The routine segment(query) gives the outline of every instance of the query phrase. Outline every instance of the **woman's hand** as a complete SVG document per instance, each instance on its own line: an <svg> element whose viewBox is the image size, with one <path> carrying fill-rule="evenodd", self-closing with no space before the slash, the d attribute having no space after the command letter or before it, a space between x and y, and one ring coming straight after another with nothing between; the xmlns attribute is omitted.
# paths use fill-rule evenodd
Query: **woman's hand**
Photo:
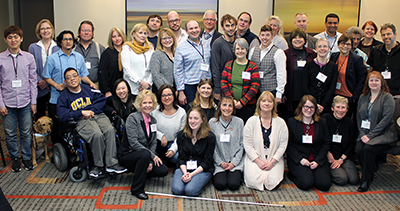
<svg viewBox="0 0 400 211"><path fill-rule="evenodd" d="M147 169L146 173L150 173L148 172L152 171L153 165L150 163Z"/></svg>
<svg viewBox="0 0 400 211"><path fill-rule="evenodd" d="M368 135L365 135L361 137L361 141L366 144L367 143L368 143L370 139L366 136Z"/></svg>
<svg viewBox="0 0 400 211"><path fill-rule="evenodd" d="M235 101L235 107L236 109L240 109L244 107L243 106L240 102L241 101L237 101L236 103Z"/></svg>
<svg viewBox="0 0 400 211"><path fill-rule="evenodd" d="M254 161L261 170L266 170L268 167L267 163L258 158L257 157Z"/></svg>
<svg viewBox="0 0 400 211"><path fill-rule="evenodd" d="M112 94L109 90L108 92L105 93L105 97L107 98L113 95Z"/></svg>
<svg viewBox="0 0 400 211"><path fill-rule="evenodd" d="M172 150L168 150L165 154L166 157L169 158L173 157L175 154Z"/></svg>
<svg viewBox="0 0 400 211"><path fill-rule="evenodd" d="M313 170L317 168L318 167L318 163L314 161L313 160L310 164L310 168Z"/></svg>
<svg viewBox="0 0 400 211"><path fill-rule="evenodd" d="M310 165L311 167L311 164L307 159L303 158L300 162L301 165L309 167Z"/></svg>
<svg viewBox="0 0 400 211"><path fill-rule="evenodd" d="M166 147L168 142L166 138L165 137L164 135L161 140L159 141L161 141L161 145L162 147Z"/></svg>
<svg viewBox="0 0 400 211"><path fill-rule="evenodd" d="M319 113L322 113L324 109L324 107L322 105L318 104L317 103Z"/></svg>
<svg viewBox="0 0 400 211"><path fill-rule="evenodd" d="M223 162L221 165L221 166L225 171L233 169L235 166L235 165L231 163L227 163Z"/></svg>
<svg viewBox="0 0 400 211"><path fill-rule="evenodd" d="M343 160L341 159L337 159L339 160L333 160L332 164L331 165L331 169L336 169L341 168L339 167L343 164Z"/></svg>
<svg viewBox="0 0 400 211"><path fill-rule="evenodd" d="M181 178L184 183L186 183L190 182L192 177L190 173L186 172Z"/></svg>
<svg viewBox="0 0 400 211"><path fill-rule="evenodd" d="M154 165L159 166L163 164L161 159L157 156L156 155L153 159Z"/></svg>

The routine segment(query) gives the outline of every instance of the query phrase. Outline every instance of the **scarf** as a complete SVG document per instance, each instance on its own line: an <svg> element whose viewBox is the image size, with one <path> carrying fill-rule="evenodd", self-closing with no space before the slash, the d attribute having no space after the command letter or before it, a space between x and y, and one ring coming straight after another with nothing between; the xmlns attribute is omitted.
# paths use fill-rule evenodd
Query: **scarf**
<svg viewBox="0 0 400 211"><path fill-rule="evenodd" d="M138 45L134 39L133 43L129 42L125 42L124 45L128 45L136 54L141 54L147 52L150 48L150 47L147 43L146 45L147 41L143 46ZM122 49L120 53L119 51L118 59L119 69L121 72L123 69L121 61L121 55Z"/></svg>

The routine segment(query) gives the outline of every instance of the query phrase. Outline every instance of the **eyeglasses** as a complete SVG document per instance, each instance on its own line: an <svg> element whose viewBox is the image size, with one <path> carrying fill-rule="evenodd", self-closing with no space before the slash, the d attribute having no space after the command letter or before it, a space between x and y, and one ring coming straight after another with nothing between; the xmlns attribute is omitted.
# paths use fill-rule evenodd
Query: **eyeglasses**
<svg viewBox="0 0 400 211"><path fill-rule="evenodd" d="M170 92L169 94L165 94L161 95L162 98L171 97L172 95Z"/></svg>
<svg viewBox="0 0 400 211"><path fill-rule="evenodd" d="M173 38L171 37L165 37L160 39L164 40L163 41L171 40Z"/></svg>
<svg viewBox="0 0 400 211"><path fill-rule="evenodd" d="M304 106L302 107L306 110L313 110L316 108L313 106Z"/></svg>
<svg viewBox="0 0 400 211"><path fill-rule="evenodd" d="M73 41L73 38L63 38L62 41Z"/></svg>
<svg viewBox="0 0 400 211"><path fill-rule="evenodd" d="M44 27L46 28L40 28L40 31L51 30L53 28L49 27Z"/></svg>
<svg viewBox="0 0 400 211"><path fill-rule="evenodd" d="M206 18L202 20L206 21L216 21L216 19L208 18Z"/></svg>
<svg viewBox="0 0 400 211"><path fill-rule="evenodd" d="M168 20L168 23L172 23L179 22L181 20L179 19L175 19L173 20Z"/></svg>
<svg viewBox="0 0 400 211"><path fill-rule="evenodd" d="M72 74L74 75L66 76L65 79L68 80L72 80L70 79L74 78L78 77L78 74Z"/></svg>
<svg viewBox="0 0 400 211"><path fill-rule="evenodd" d="M353 44L349 43L345 43L344 42L340 43L341 45L346 46L351 46Z"/></svg>

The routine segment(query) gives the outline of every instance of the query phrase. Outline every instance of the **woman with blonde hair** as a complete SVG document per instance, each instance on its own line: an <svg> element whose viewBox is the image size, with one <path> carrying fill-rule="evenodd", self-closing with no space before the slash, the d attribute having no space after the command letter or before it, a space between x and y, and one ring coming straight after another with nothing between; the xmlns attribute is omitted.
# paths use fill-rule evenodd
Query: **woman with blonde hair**
<svg viewBox="0 0 400 211"><path fill-rule="evenodd" d="M192 102L188 104L189 109L192 107L198 106L202 108L206 114L207 118L207 121L214 117L215 112L217 108L217 106L214 102L214 86L210 79L202 79L197 86L197 90L195 98Z"/></svg>

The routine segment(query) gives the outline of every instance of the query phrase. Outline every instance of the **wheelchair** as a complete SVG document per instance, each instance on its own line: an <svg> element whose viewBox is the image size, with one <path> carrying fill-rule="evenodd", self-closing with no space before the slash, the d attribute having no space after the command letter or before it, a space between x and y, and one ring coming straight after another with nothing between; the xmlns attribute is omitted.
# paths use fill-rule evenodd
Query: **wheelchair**
<svg viewBox="0 0 400 211"><path fill-rule="evenodd" d="M69 178L74 182L79 183L84 181L88 178L88 174L93 163L93 159L91 151L88 143L80 137L76 129L77 121L71 121L67 123L60 123L60 131L62 139L60 142L55 143L53 148L54 160L55 167L61 172L65 172L69 166L73 166L72 167L69 172ZM110 121L116 131L116 145L118 149L123 139L124 133L123 133L125 125L123 119L115 114L110 117ZM112 175L114 174L106 173Z"/></svg>

